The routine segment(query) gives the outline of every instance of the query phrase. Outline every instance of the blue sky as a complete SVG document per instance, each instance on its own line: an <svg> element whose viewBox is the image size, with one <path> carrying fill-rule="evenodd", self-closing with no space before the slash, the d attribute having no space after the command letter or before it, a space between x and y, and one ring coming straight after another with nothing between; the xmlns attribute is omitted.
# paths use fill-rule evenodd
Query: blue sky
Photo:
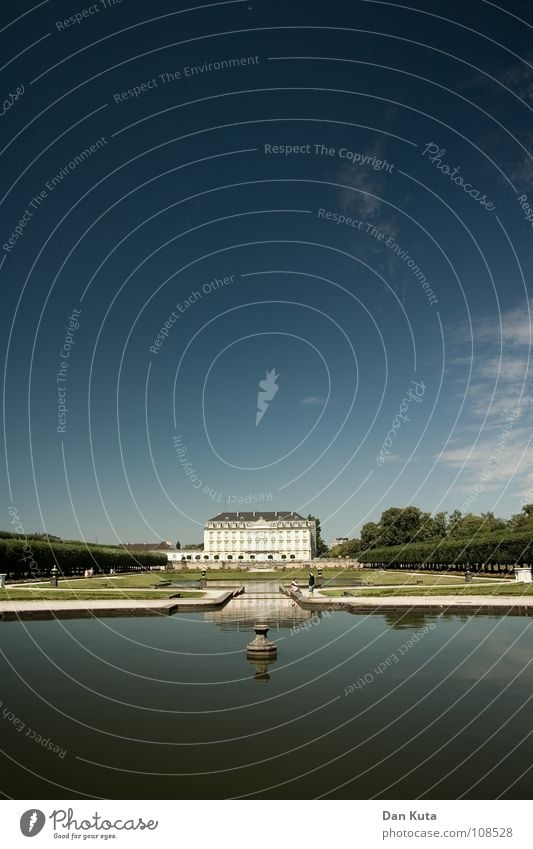
<svg viewBox="0 0 533 849"><path fill-rule="evenodd" d="M428 510L472 509L510 515L532 498L529 385L530 303L533 233L527 203L533 207L531 2L433 3L430 10L391 3L236 2L179 6L158 0L150 5L125 1L109 7L67 3L6 3L2 9L3 81L2 348L4 370L3 528L9 525L8 506L15 504L25 528L98 541L200 540L202 523L226 505L310 512L321 517L326 538L352 534L391 505L416 504ZM277 389L256 426L259 385L273 369Z"/></svg>

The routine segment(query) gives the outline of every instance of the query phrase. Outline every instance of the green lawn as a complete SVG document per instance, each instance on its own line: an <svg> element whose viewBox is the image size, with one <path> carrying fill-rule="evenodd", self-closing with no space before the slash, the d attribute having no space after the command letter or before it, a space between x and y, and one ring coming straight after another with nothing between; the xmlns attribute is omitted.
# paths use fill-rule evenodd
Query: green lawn
<svg viewBox="0 0 533 849"><path fill-rule="evenodd" d="M123 591L111 590L106 591L90 590L77 593L68 589L63 590L51 588L25 590L16 588L12 589L0 590L0 601L11 600L62 600L66 601L77 600L123 600L127 599L136 600L161 600L168 599L172 595L179 592L184 599L205 597L205 593L201 591L192 591L170 588L165 591L137 591L129 594L126 587Z"/></svg>
<svg viewBox="0 0 533 849"><path fill-rule="evenodd" d="M289 582L294 578L301 581L307 581L310 570L288 566L284 569L254 572L245 570L207 570L206 581L234 581L239 583L255 581L275 581L279 583ZM334 576L345 575L352 581L362 576L362 570L343 570L323 569L323 580ZM179 573L168 573L170 579L180 580L189 578L197 580L201 578L201 571ZM313 567L312 571L317 577L317 567Z"/></svg>
<svg viewBox="0 0 533 849"><path fill-rule="evenodd" d="M380 586L401 585L417 587L438 586L453 583L459 584L465 580L461 573L449 572L430 573L432 572L408 573L403 570L396 571L390 570L383 571L375 570L364 570L356 573L339 574L347 579L343 585L347 588L351 587L350 581L355 575L355 581L360 580L365 582L372 586ZM490 581L495 580L486 576L474 577L475 585L480 581ZM329 575L324 575L320 582L323 587L327 589ZM354 590L364 590L364 587L354 585ZM512 579L499 578L502 580L508 580L512 583ZM336 580L335 584L339 585L339 580Z"/></svg>
<svg viewBox="0 0 533 849"><path fill-rule="evenodd" d="M434 573L428 572L408 573L404 570L323 570L323 577L318 580L325 588L333 577L337 586L340 581L347 587L359 581L364 581L373 586L394 584L428 586L459 582L463 579L461 573ZM165 580L177 581L184 580L201 580L201 571L169 571L170 572L136 573L123 575L96 577L89 579L70 579L60 580L59 586L65 589L108 589L145 588L149 590L155 585ZM269 581L287 584L294 578L303 584L307 584L309 570L288 567L284 570L263 572L219 570L208 570L206 576L208 584L213 581L230 581L238 585L244 582L261 581ZM473 580L495 580L490 578L482 577ZM317 568L313 567L313 572L317 577ZM49 586L49 582L45 581L41 586ZM181 591L177 588L173 591Z"/></svg>
<svg viewBox="0 0 533 849"><path fill-rule="evenodd" d="M165 576L161 573L134 573L134 574L76 579L59 579L59 588L79 590L88 589L94 590L99 589L144 589L151 590L165 580L181 580L186 577L175 573L169 573ZM169 592L180 592L182 588L168 587L160 588ZM35 586L50 587L50 581L46 580ZM189 576L191 580L200 580L200 575L195 577Z"/></svg>
<svg viewBox="0 0 533 849"><path fill-rule="evenodd" d="M149 588L165 580L176 581L188 580L195 581L201 580L201 572L178 572L136 573L124 575L60 580L58 586L71 589L84 588ZM299 580L307 582L309 572L304 570L293 570L287 569L286 571L251 573L244 570L235 571L223 570L208 571L206 576L208 583L212 581L230 581L238 585L246 581L263 581L290 582L294 576ZM330 571L321 579L323 582L334 575L341 575L346 578L347 584L361 577L362 571ZM50 583L46 581L42 585Z"/></svg>
<svg viewBox="0 0 533 849"><path fill-rule="evenodd" d="M59 581L59 586L69 589L97 588L110 589L116 588L120 589L124 588L141 589L145 588L150 589L164 580L171 580L175 578L174 574L167 578L163 577L163 573L135 573L122 576L115 576L95 577L87 579L67 579ZM179 592L179 588L166 588L169 592Z"/></svg>
<svg viewBox="0 0 533 849"><path fill-rule="evenodd" d="M516 583L512 580L503 584L494 584L490 585L482 584L464 584L460 586L435 586L403 587L389 588L385 587L379 588L353 588L352 592L359 597L382 597L405 596L450 596L454 595L461 596L493 595L502 596L533 596L533 584ZM322 593L330 597L340 597L344 594L342 590L326 590Z"/></svg>

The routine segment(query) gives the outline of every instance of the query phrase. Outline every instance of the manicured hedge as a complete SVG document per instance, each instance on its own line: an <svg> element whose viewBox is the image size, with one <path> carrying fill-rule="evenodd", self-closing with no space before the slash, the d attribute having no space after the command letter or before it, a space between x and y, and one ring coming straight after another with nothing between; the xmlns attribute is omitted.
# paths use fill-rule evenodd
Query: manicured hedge
<svg viewBox="0 0 533 849"><path fill-rule="evenodd" d="M8 531L0 530L0 538L5 539L33 539L42 541L46 541L46 538L60 542L62 541L59 536L51 535L47 535L43 533L32 533L26 534Z"/></svg>
<svg viewBox="0 0 533 849"><path fill-rule="evenodd" d="M533 537L530 531L521 533L507 534L499 533L477 537L473 539L449 538L397 546L372 549L362 552L359 558L361 563L370 565L377 564L396 567L405 564L454 564L458 565L475 564L479 566L493 564L504 565L512 565L525 563L529 565L533 564Z"/></svg>
<svg viewBox="0 0 533 849"><path fill-rule="evenodd" d="M26 578L46 576L55 564L63 575L81 574L87 568L93 568L95 574L109 572L112 568L116 572L145 570L160 565L166 565L167 559L165 553L132 552L119 548L109 548L99 545L85 545L81 543L73 543L69 544L28 539L0 539L0 572L7 573L10 578Z"/></svg>

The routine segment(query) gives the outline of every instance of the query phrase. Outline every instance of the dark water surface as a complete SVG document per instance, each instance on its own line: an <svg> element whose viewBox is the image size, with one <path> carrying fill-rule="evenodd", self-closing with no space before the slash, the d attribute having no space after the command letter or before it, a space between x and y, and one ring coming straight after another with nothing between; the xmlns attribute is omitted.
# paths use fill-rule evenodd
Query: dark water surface
<svg viewBox="0 0 533 849"><path fill-rule="evenodd" d="M532 679L533 619L519 616L394 614L365 616L338 612L312 616L276 594L276 585L253 585L245 595L218 612L159 617L0 623L2 790L12 798L59 798L91 796L107 798L312 798L327 794L332 798L460 798L530 798L532 779ZM270 622L270 635L278 644L278 660L267 669L251 665L244 653L253 621Z"/></svg>

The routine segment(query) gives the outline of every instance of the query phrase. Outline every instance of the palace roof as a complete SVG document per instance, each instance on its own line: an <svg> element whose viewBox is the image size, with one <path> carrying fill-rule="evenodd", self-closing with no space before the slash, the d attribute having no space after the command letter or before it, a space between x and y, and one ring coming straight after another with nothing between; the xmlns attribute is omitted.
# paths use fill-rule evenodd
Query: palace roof
<svg viewBox="0 0 533 849"><path fill-rule="evenodd" d="M225 522L229 521L233 522L238 521L248 522L261 520L270 522L281 521L298 521L296 520L306 521L305 517L293 511L264 511L240 512L222 512L207 521L210 522Z"/></svg>

